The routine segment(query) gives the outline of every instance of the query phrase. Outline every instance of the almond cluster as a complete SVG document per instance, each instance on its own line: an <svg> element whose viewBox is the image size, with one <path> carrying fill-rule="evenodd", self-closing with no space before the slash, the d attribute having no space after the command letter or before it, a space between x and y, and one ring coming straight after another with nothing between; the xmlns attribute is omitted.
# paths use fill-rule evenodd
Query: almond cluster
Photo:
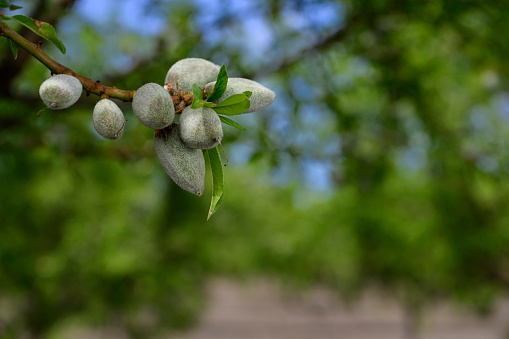
<svg viewBox="0 0 509 339"><path fill-rule="evenodd" d="M221 67L201 58L186 58L175 63L169 70L165 79L165 86L154 83L148 83L140 87L133 96L132 107L134 114L143 125L155 130L154 145L157 156L163 168L173 181L183 189L199 196L203 194L205 177L205 162L202 150L215 147L221 143L223 138L222 122L217 113L210 107L193 108L188 105L181 108L181 102L177 112L172 94L179 96L191 92L195 84L201 88L206 96L212 94ZM58 74L48 79L40 86L40 96L46 106L51 109L63 109L71 106L80 98L83 89L79 80L69 75ZM109 140L117 140L122 136L126 121L120 108L111 99L103 98L95 105L92 118L94 127L98 134ZM230 96L248 91L252 93L249 99L250 105L244 114L265 109L275 100L275 92L252 80L240 78L230 78L223 95L213 103L219 104ZM177 123L175 120L176 113L181 112Z"/></svg>

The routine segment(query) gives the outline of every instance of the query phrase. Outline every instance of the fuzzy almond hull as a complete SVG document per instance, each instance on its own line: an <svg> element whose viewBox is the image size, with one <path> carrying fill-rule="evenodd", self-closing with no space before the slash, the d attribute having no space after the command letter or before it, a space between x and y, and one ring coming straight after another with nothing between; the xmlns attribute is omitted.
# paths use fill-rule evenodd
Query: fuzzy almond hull
<svg viewBox="0 0 509 339"><path fill-rule="evenodd" d="M198 149L192 149L184 144L179 135L178 128L172 128L165 137L163 134L154 136L154 145L156 153L162 166L173 181L183 189L199 196L203 194L205 179L205 161L202 151Z"/></svg>

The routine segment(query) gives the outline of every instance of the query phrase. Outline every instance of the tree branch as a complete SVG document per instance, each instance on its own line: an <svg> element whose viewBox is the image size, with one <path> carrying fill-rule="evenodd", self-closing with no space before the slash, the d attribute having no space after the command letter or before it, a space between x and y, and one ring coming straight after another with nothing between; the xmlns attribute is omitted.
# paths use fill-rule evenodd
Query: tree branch
<svg viewBox="0 0 509 339"><path fill-rule="evenodd" d="M7 97L11 95L12 85L13 80L18 76L23 69L27 60L30 58L30 54L22 53L18 54L18 57L15 61L9 53L4 53L0 57L0 74L2 74L2 80L0 83L0 96L5 96ZM49 7L46 0L38 0L37 4L29 16L34 18L38 18L42 21L48 23L53 26L55 26L60 18L68 11L72 8L76 0L59 0L58 3L54 3ZM21 27L18 33L27 39L33 41L38 35L25 27Z"/></svg>
<svg viewBox="0 0 509 339"><path fill-rule="evenodd" d="M42 51L40 45L31 42L20 35L4 23L0 21L0 36L3 36L11 40L19 45L23 49L42 63L53 73L58 74L66 74L76 77L82 84L85 91L89 94L91 93L100 96L105 96L118 99L129 103L133 98L136 91L134 90L121 90L114 87L103 86L99 81L95 81L95 82L76 73L67 67L60 64L51 58Z"/></svg>

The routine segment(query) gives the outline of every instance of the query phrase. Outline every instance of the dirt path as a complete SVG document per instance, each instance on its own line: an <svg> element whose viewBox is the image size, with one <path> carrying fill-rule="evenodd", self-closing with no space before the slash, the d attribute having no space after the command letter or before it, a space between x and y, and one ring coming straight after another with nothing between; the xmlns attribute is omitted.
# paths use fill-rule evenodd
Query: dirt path
<svg viewBox="0 0 509 339"><path fill-rule="evenodd" d="M179 335L178 339L316 339L327 338L356 339L411 339L404 333L405 313L402 307L393 301L384 298L378 293L367 293L351 308L339 302L329 292L317 290L301 298L284 297L268 284L260 283L248 286L241 286L219 279L211 284L209 306L197 328L188 333ZM449 305L438 305L428 310L422 321L419 339L502 339L509 324L509 300L498 304L494 313L487 317L481 318L465 311L455 309Z"/></svg>

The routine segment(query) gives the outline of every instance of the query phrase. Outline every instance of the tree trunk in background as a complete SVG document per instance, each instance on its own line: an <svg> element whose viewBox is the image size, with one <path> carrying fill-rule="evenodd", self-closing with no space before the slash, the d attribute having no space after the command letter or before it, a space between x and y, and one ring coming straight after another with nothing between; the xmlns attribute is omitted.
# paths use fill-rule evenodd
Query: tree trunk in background
<svg viewBox="0 0 509 339"><path fill-rule="evenodd" d="M422 309L418 306L410 304L406 304L404 308L404 321L403 325L404 329L404 339L417 339L421 338L422 320Z"/></svg>

